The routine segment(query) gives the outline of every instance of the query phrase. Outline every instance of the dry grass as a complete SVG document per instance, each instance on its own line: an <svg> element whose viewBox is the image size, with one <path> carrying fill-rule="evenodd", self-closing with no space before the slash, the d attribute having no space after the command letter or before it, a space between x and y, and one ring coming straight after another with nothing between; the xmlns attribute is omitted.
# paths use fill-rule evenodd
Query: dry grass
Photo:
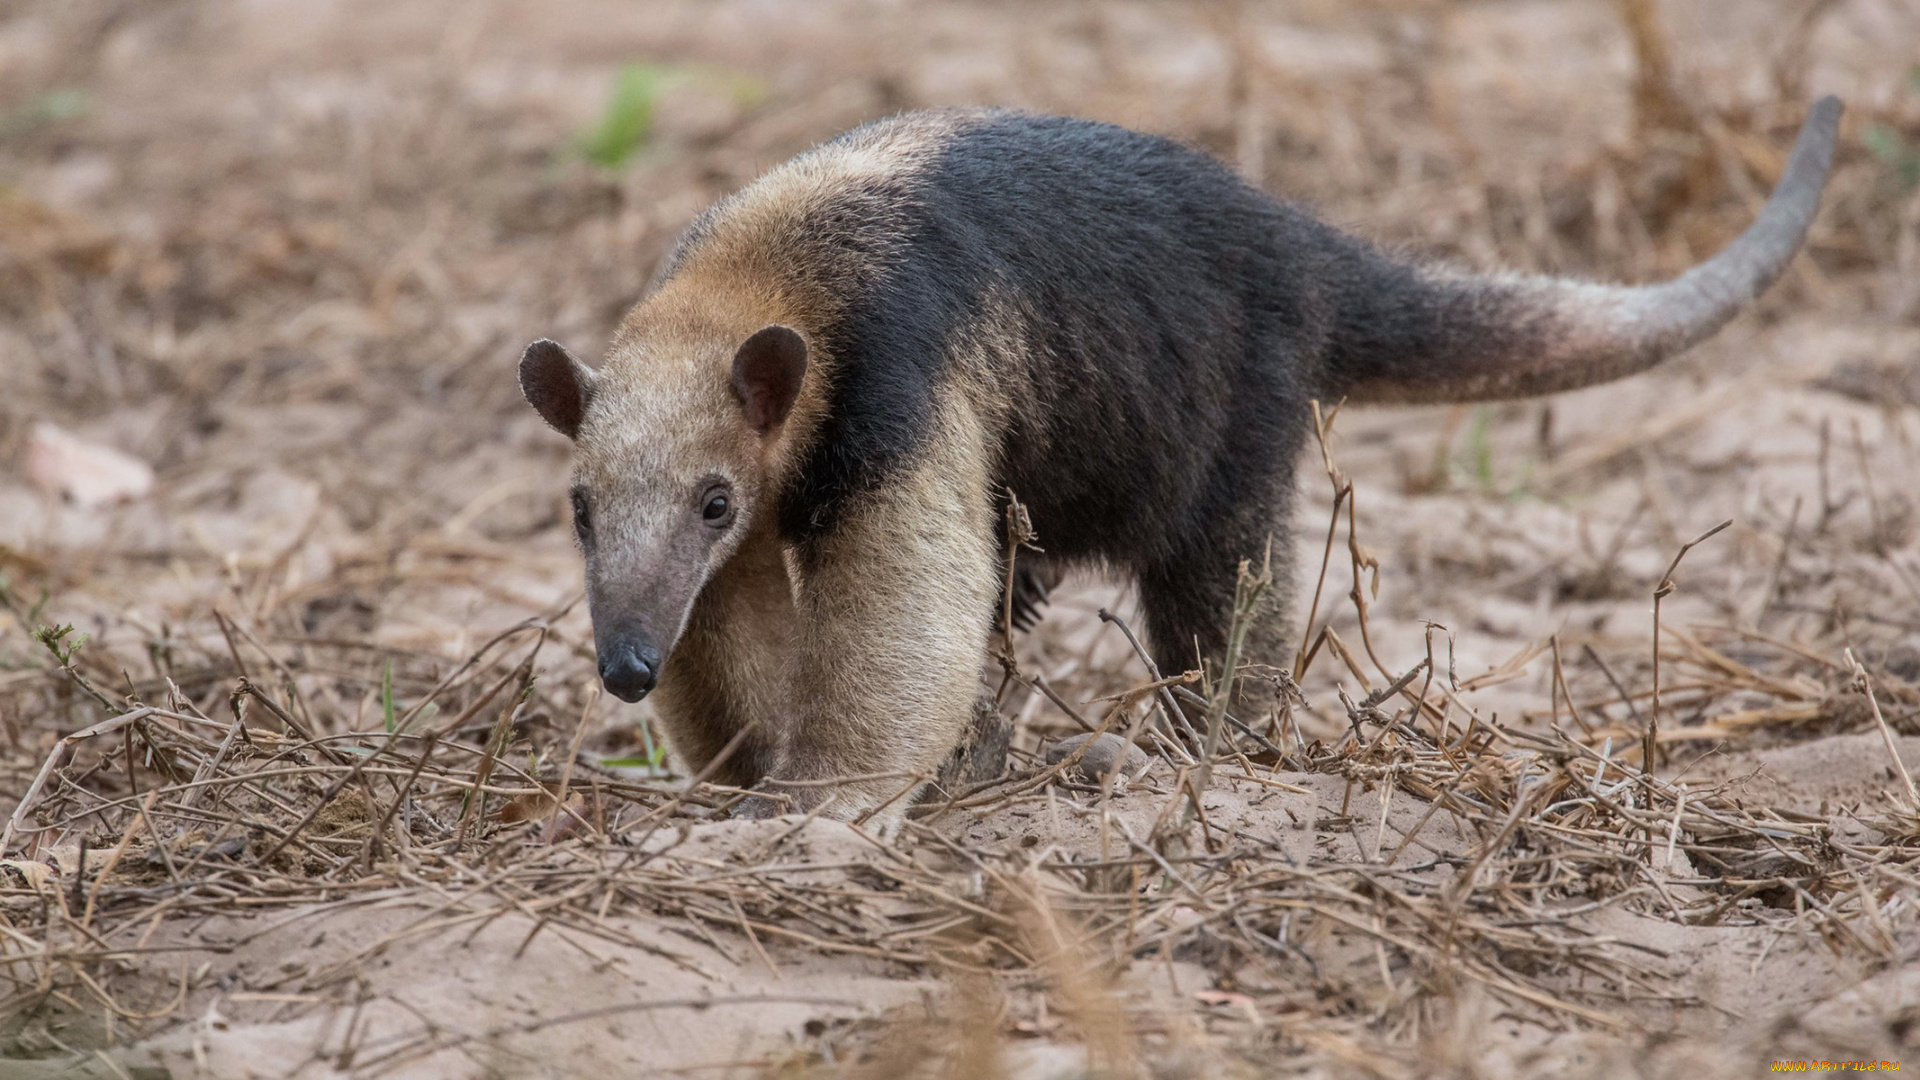
<svg viewBox="0 0 1920 1080"><path fill-rule="evenodd" d="M947 984L945 998L807 1032L739 1059L778 1075L1058 1075L1056 1050L1093 1075L1475 1074L1493 1041L1526 1071L1746 1073L1767 1055L1898 1053L1910 1029L1889 1020L1882 1045L1834 1047L1703 992L1688 970L1737 941L1749 981L1799 943L1817 942L1823 978L1912 970L1920 817L1898 738L1920 733L1920 562L1913 558L1910 321L1920 300L1920 195L1859 131L1920 146L1920 93L1871 38L1891 15L1867 1L1801 4L1779 19L1727 16L1724 43L1656 4L1534 4L1605 46L1519 23L1604 87L1590 112L1537 116L1498 91L1500 12L1454 2L1331 9L1246 3L928 4L859 17L832 6L737 34L738 9L676 4L548 22L510 5L470 23L411 3L300 34L208 4L165 13L83 2L1 12L0 177L0 358L15 381L0 409L0 454L17 461L33 421L51 418L152 461L161 485L145 504L91 512L0 486L0 701L10 861L0 865L0 1009L9 1053L52 1056L182 1027L241 986L275 1022L321 1006L360 1009L374 958L507 922L529 927L502 969L543 948L601 963L615 949L694 969L693 948L766 975L776 989L577 1003L461 1026L425 1018L342 1038L327 1061L360 1076L511 1055L622 1015L800 1003L843 1017L862 1007L783 976L814 953ZM1476 262L1640 280L1680 268L1737 232L1779 168L1804 90L1853 77L1849 131L1811 254L1761 307L1787 327L1802 309L1868 328L1814 373L1861 407L1793 452L1793 502L1747 498L1737 527L1684 555L1723 472L1664 463L1656 448L1727 423L1762 388L1736 380L1584 426L1575 410L1377 420L1325 417L1300 536L1302 649L1292 672L1158 673L1128 647L1127 615L1064 604L1006 657L1001 701L1020 731L1007 775L924 804L896 843L812 821L744 831L719 821L738 793L658 770L599 764L649 753L646 719L598 700L561 507L564 454L518 403L505 364L529 336L600 342L686 217L772 161L868 116L921 104L980 98L1111 117L1184 135L1374 235ZM618 64L637 56L756 72L766 93L733 98L690 83L659 104L654 143L623 173L590 167L567 150ZM205 920L375 909L405 901L409 915L308 972L221 984L221 947L193 939ZM1809 803L1717 760L1865 732L1892 758L1861 797ZM1042 744L1080 729L1129 734L1156 760L1132 783L1088 783ZM1564 613L1551 634L1477 627L1478 599L1544 595ZM1271 679L1281 692L1267 716L1228 716L1234 677ZM1580 538L1537 531L1525 501L1578 510ZM1422 624L1384 574L1464 621L1459 632ZM1299 850L1260 830L1278 806L1303 817ZM80 90L91 112L62 119L49 92ZM1509 661L1460 666L1480 638Z"/></svg>

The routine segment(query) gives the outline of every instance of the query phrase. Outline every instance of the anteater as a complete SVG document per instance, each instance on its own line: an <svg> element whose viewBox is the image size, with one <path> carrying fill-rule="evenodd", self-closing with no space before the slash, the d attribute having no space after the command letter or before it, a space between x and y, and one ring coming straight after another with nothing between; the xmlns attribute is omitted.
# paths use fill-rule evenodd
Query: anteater
<svg viewBox="0 0 1920 1080"><path fill-rule="evenodd" d="M1591 385L1643 370L1714 333L1782 273L1816 214L1842 107L1830 97L1814 105L1777 188L1753 225L1724 252L1665 285L1621 287L1534 276L1469 274L1395 258L1247 185L1214 159L1176 142L1101 123L1008 111L955 109L908 113L862 127L797 157L712 207L690 226L593 371L546 339L527 348L518 372L526 399L577 447L572 497L603 684L628 702L651 693L685 767L743 787L770 780L798 806L841 817L905 807L901 776L934 770L965 728L1000 605L1007 493L1018 493L1050 564L1101 566L1136 583L1152 654L1168 672L1219 659L1240 561L1287 550L1296 456L1311 433L1310 401L1454 402L1525 397ZM1287 612L1274 602L1252 628L1249 661L1282 663ZM776 803L756 797L740 812L769 814Z"/></svg>

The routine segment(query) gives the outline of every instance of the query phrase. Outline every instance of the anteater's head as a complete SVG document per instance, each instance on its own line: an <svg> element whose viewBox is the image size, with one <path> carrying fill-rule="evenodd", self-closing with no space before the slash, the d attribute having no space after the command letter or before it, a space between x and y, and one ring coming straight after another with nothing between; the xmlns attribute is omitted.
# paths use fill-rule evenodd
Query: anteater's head
<svg viewBox="0 0 1920 1080"><path fill-rule="evenodd" d="M629 339L616 346L614 359L598 374L551 340L536 341L524 353L518 372L523 394L549 425L574 441L576 450L571 498L576 532L585 557L587 588L602 682L624 701L638 701L652 690L703 586L757 524L765 528L775 511L772 461L803 383L809 350L800 332L772 324L740 340L708 334L671 340Z"/></svg>

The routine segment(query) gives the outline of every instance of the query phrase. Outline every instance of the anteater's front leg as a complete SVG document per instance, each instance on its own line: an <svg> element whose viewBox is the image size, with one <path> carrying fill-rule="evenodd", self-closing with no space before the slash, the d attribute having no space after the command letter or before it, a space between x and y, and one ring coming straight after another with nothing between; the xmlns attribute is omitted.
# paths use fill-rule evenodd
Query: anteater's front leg
<svg viewBox="0 0 1920 1080"><path fill-rule="evenodd" d="M776 763L765 786L791 798L788 808L806 810L832 799L824 814L852 819L885 804L882 820L895 820L911 802L916 773L931 778L968 724L999 586L991 501L979 427L965 407L948 406L919 456L851 504L828 535L789 549L796 604L794 681L788 710L776 734Z"/></svg>
<svg viewBox="0 0 1920 1080"><path fill-rule="evenodd" d="M773 730L788 711L795 614L782 545L769 526L748 537L733 558L708 582L693 606L686 628L671 653L653 700L682 768L718 783L746 787L758 781L775 764Z"/></svg>

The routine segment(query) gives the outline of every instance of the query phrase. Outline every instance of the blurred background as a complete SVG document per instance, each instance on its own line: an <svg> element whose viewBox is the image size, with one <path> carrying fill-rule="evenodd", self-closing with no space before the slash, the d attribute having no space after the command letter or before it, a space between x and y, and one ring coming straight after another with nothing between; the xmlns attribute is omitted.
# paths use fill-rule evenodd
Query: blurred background
<svg viewBox="0 0 1920 1080"><path fill-rule="evenodd" d="M91 635L77 662L97 685L222 708L236 665L269 672L322 731L368 726L506 626L533 615L555 620L541 701L570 725L591 677L564 497L568 448L520 402L511 366L527 340L551 335L593 360L677 233L703 207L786 157L861 122L923 105L995 104L1100 118L1189 141L1234 164L1249 181L1394 248L1464 263L1635 282L1675 274L1733 237L1765 198L1810 98L1837 92L1850 107L1827 203L1804 256L1753 316L1659 375L1550 402L1343 415L1337 452L1359 489L1354 565L1378 558L1376 642L1396 668L1421 652L1429 618L1456 632L1463 677L1551 634L1643 656L1648 590L1679 542L1730 516L1737 528L1688 561L1692 578L1671 609L1858 645L1897 679L1896 638L1915 629L1910 433L1920 378L1920 7L1907 0L1167 0L455 3L438 0L15 0L0 4L0 377L0 722L14 758L1 785L11 794L85 704L26 630L44 621ZM1092 690L1135 679L1090 611L1123 598L1084 582L1026 647L1055 679ZM1303 464L1301 608L1314 584L1331 492L1317 459ZM658 747L625 710L594 746L658 761ZM1537 671L1512 709L1543 707ZM1340 554L1328 595L1350 588Z"/></svg>

